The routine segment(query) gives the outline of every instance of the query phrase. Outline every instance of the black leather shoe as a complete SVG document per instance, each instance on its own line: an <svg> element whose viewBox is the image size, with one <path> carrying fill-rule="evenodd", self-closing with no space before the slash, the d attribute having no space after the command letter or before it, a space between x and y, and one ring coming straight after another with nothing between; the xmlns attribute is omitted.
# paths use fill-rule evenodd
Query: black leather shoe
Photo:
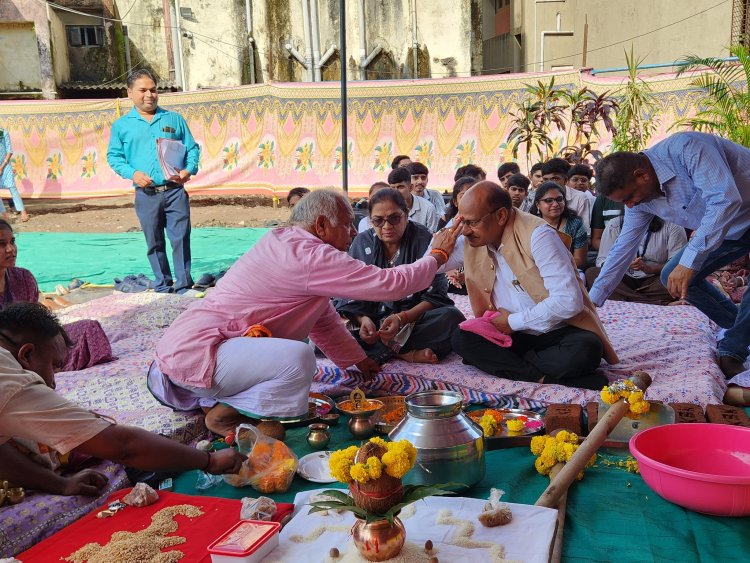
<svg viewBox="0 0 750 563"><path fill-rule="evenodd" d="M731 356L726 355L724 356L720 356L719 361L719 365L726 378L729 379L746 370L743 362Z"/></svg>

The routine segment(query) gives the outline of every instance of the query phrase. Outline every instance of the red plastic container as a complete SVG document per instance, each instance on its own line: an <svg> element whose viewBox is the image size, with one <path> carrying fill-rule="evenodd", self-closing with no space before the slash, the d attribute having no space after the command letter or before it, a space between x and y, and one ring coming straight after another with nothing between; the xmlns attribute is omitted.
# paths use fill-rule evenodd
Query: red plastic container
<svg viewBox="0 0 750 563"><path fill-rule="evenodd" d="M267 555L279 545L279 532L282 526L277 522L273 522L250 520L241 520L207 547L213 563L260 563L263 559Z"/></svg>
<svg viewBox="0 0 750 563"><path fill-rule="evenodd" d="M688 424L673 424L649 428L632 437L629 444L632 455L638 460L641 475L646 483L661 496L669 501L694 511L719 516L750 516L750 428L722 424L692 423Z"/></svg>

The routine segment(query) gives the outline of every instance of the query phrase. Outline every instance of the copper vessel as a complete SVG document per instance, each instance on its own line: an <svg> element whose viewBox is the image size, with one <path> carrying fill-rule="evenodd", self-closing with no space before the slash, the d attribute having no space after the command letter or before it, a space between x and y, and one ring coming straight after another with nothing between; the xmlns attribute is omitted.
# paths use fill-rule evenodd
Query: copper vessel
<svg viewBox="0 0 750 563"><path fill-rule="evenodd" d="M404 527L398 517L394 517L392 524L386 519L374 521L368 524L362 519L358 518L352 528L352 535L355 546L364 559L371 561L384 561L392 558L399 554L403 547L406 535Z"/></svg>

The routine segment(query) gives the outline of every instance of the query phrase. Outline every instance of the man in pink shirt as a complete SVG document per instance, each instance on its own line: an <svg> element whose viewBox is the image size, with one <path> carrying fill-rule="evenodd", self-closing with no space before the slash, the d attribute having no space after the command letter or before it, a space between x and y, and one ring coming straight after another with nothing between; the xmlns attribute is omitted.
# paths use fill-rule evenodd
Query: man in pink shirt
<svg viewBox="0 0 750 563"><path fill-rule="evenodd" d="M352 225L354 217L349 201L342 193L331 190L318 190L306 196L294 207L289 226L272 230L234 264L211 293L177 318L157 346L156 359L149 372L149 388L157 399L177 409L203 408L207 412L206 426L223 436L249 418L296 417L307 413L309 388L317 369L313 349L304 341L309 337L325 355L342 368L357 367L367 379L375 376L381 366L369 358L345 327L329 300L333 296L354 299L382 300L399 299L429 286L438 268L448 258L462 225L437 233L433 243L433 253L411 264L384 270L351 258L346 252L356 231ZM249 338L244 335L258 325L271 336L263 338Z"/></svg>

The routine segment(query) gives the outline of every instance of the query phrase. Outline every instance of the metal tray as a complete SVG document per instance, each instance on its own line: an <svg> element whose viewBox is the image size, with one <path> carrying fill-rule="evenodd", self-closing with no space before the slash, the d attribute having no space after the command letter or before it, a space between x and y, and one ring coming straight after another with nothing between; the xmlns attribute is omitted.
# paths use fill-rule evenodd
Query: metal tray
<svg viewBox="0 0 750 563"><path fill-rule="evenodd" d="M314 415L309 414L301 417L289 418L274 418L270 417L261 419L276 421L287 427L295 427L304 426L319 420L320 415L331 413L336 405L332 398L324 394L311 392L309 395L309 403L315 403L316 407Z"/></svg>
<svg viewBox="0 0 750 563"><path fill-rule="evenodd" d="M386 434L393 430L401 419L394 422L386 422L384 419L385 416L400 410L403 413L401 418L406 415L405 396L388 396L386 397L378 397L378 400L384 403L384 407L373 415L372 419L375 423L375 431Z"/></svg>
<svg viewBox="0 0 750 563"><path fill-rule="evenodd" d="M485 437L485 441L489 443L526 436L533 436L544 432L544 425L543 416L536 412L518 409L479 409L470 411L466 413L472 420L478 424L479 420L486 410L494 410L500 412L503 416L505 420L516 419L523 415L527 418L527 422L526 426L522 431L510 434L505 424L500 424L495 435L489 437Z"/></svg>

